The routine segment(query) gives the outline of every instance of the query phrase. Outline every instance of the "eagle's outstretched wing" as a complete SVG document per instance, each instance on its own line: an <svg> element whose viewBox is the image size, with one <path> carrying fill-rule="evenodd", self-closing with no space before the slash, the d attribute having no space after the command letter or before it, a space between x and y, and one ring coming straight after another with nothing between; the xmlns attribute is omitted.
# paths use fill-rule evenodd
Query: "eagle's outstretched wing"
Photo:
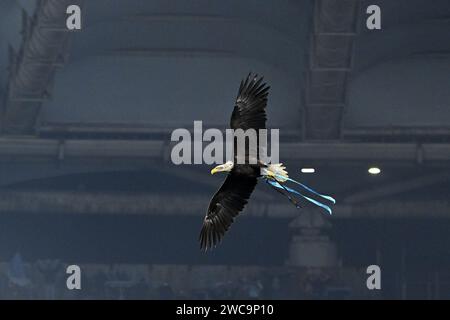
<svg viewBox="0 0 450 320"><path fill-rule="evenodd" d="M213 247L219 243L230 226L233 222L235 217L242 211L257 183L256 177L239 174L232 171L228 175L223 184L213 197L208 208L199 237L201 249L206 250Z"/></svg>
<svg viewBox="0 0 450 320"><path fill-rule="evenodd" d="M219 243L237 215L242 211L255 187L257 183L257 179L251 167L247 165L240 165L235 160L235 167L240 166L240 170L232 170L220 188L213 197L208 208L199 237L201 248L206 250L213 247ZM244 130L253 129L257 130L266 128L266 114L265 110L267 103L267 99L269 87L263 81L263 77L254 76L250 73L246 79L241 82L229 125L233 129L240 129ZM246 150L246 158L250 154L249 150ZM248 170L249 174L244 174L246 167Z"/></svg>
<svg viewBox="0 0 450 320"><path fill-rule="evenodd" d="M257 130L266 128L266 119L267 119L265 110L267 102L268 91L270 87L263 83L263 77L258 78L258 76L256 75L249 74L245 80L241 81L233 112L231 117L230 124L231 129L241 129L245 130L249 129L253 129Z"/></svg>

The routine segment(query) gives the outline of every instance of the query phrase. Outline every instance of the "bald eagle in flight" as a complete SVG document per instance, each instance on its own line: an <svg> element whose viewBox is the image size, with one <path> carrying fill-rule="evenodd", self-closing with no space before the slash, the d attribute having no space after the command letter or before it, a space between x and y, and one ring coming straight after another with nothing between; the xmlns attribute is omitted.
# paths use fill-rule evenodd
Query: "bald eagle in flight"
<svg viewBox="0 0 450 320"><path fill-rule="evenodd" d="M212 169L211 174L219 172L227 172L228 174L222 185L212 198L204 218L199 238L201 249L205 251L216 246L220 242L238 214L243 210L259 179L263 179L268 185L288 198L291 203L300 208L297 198L302 198L323 208L330 214L332 213L330 207L285 185L288 182L294 183L309 192L334 204L335 200L331 197L318 193L307 186L289 177L285 167L282 163L276 164L267 164L257 158L256 165L249 161L250 154L246 148L245 153L246 158L243 165L237 159L236 140L234 146L234 161L229 161ZM231 129L240 129L244 130L253 129L257 130L266 128L266 109L269 87L263 82L263 78L250 74L241 82L230 122Z"/></svg>

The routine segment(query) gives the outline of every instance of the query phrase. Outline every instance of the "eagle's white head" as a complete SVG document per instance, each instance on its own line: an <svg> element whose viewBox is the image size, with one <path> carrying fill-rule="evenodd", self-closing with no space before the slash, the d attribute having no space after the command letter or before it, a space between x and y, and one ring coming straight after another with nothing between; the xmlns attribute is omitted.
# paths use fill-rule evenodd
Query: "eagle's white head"
<svg viewBox="0 0 450 320"><path fill-rule="evenodd" d="M216 167L211 170L211 174L213 174L217 172L229 172L233 169L234 165L233 161L227 161L227 162L221 165L216 166Z"/></svg>

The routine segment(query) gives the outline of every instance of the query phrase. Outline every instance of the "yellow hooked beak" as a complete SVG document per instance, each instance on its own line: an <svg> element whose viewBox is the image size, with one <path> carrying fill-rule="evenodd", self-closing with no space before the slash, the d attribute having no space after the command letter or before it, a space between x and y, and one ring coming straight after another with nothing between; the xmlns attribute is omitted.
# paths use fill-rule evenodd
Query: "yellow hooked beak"
<svg viewBox="0 0 450 320"><path fill-rule="evenodd" d="M211 170L211 173L212 175L216 173L221 171L220 168L221 170L221 166L218 166L214 168Z"/></svg>

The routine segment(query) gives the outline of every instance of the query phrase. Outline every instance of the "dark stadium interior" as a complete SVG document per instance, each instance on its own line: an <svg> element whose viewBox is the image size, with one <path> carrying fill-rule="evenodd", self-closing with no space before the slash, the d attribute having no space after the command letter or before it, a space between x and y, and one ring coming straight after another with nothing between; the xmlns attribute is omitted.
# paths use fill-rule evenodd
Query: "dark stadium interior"
<svg viewBox="0 0 450 320"><path fill-rule="evenodd" d="M450 299L450 1L446 0L247 0L212 1L74 0L0 0L0 299L170 299L174 298L373 299ZM193 121L202 119L204 128L226 129L240 80L251 71L263 75L270 86L267 127L280 129L280 160L287 165L291 176L337 199L332 217L307 204L299 211L263 183L218 248L206 253L199 251L198 234L209 201L224 177L210 174L211 165L174 165L170 160L171 132L179 127L193 131ZM66 6L77 3L82 9L82 30L66 30ZM67 290L65 265L78 264L82 271L82 290ZM367 6L376 4L381 8L382 30L367 30ZM366 268L371 265L380 265L382 290L368 290ZM313 174L301 173L300 168L316 168ZM381 168L381 174L368 174L371 167Z"/></svg>

